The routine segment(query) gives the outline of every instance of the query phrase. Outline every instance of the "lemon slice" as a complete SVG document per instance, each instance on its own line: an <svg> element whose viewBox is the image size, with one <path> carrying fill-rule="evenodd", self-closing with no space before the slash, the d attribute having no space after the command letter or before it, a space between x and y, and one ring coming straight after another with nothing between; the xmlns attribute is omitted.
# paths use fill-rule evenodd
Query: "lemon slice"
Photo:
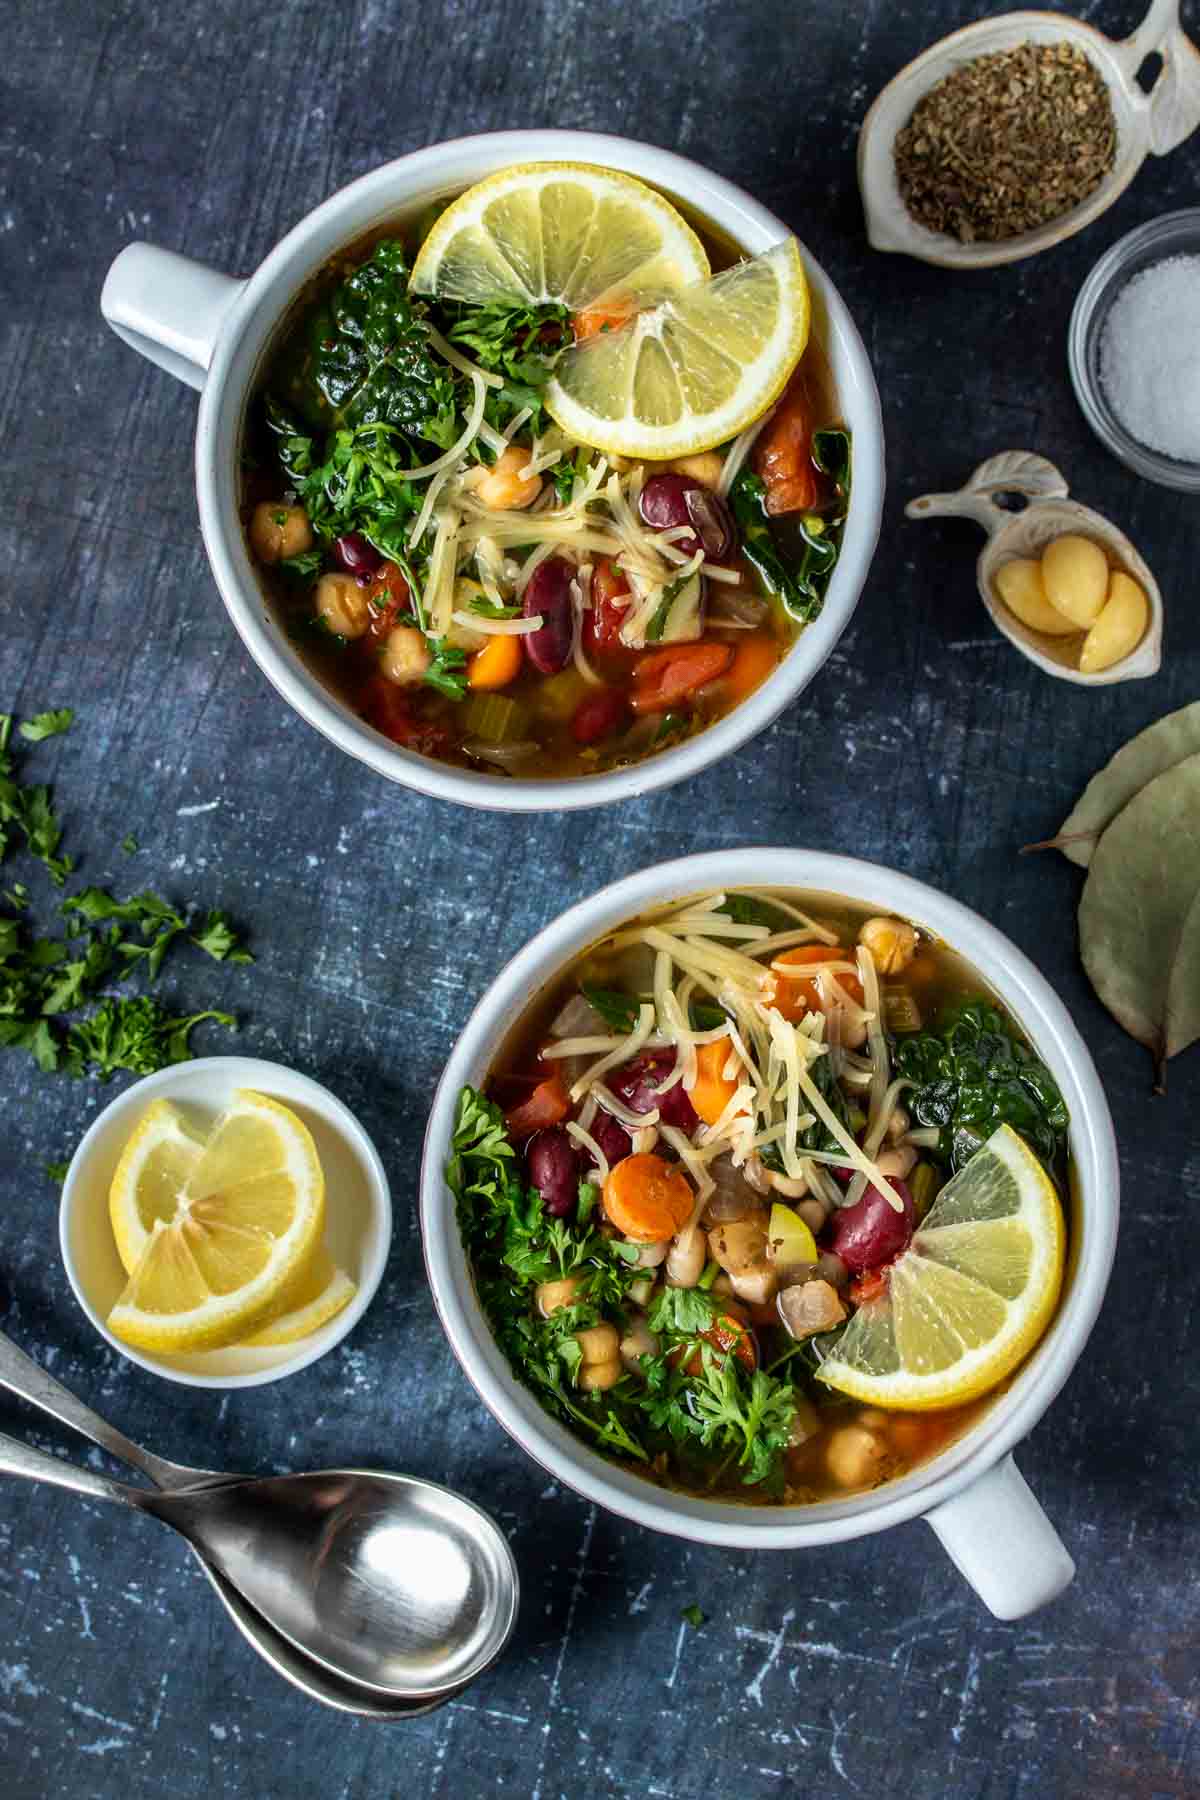
<svg viewBox="0 0 1200 1800"><path fill-rule="evenodd" d="M677 293L620 328L573 345L561 354L546 390L546 406L569 437L614 455L661 460L704 450L727 441L762 414L779 395L808 344L811 298L796 240L790 239L764 253Z"/></svg>
<svg viewBox="0 0 1200 1800"><path fill-rule="evenodd" d="M291 1345L310 1335L326 1324L344 1308L357 1292L356 1284L345 1271L335 1265L324 1247L319 1246L307 1269L286 1288L272 1307L268 1322L240 1341L243 1345L257 1347Z"/></svg>
<svg viewBox="0 0 1200 1800"><path fill-rule="evenodd" d="M709 262L699 238L673 206L659 194L633 177L597 167L566 162L517 166L486 178L458 198L437 220L418 253L409 283L414 291L472 305L562 302L576 312L616 294L645 305L709 274Z"/></svg>
<svg viewBox="0 0 1200 1800"><path fill-rule="evenodd" d="M320 1240L324 1218L324 1179L313 1139L302 1121L286 1107L262 1095L242 1089L204 1142L170 1103L158 1101L143 1120L118 1164L110 1193L110 1216L123 1258L141 1248L125 1288L107 1319L114 1334L136 1347L162 1353L211 1348L233 1344L261 1323L283 1290L306 1269Z"/></svg>
<svg viewBox="0 0 1200 1800"><path fill-rule="evenodd" d="M889 1270L886 1296L859 1307L817 1375L839 1391L879 1407L921 1410L955 1406L981 1396L1008 1375L1034 1346L1049 1322L1062 1285L1066 1231L1056 1190L1037 1157L1012 1129L1003 1125L946 1185L908 1249Z"/></svg>

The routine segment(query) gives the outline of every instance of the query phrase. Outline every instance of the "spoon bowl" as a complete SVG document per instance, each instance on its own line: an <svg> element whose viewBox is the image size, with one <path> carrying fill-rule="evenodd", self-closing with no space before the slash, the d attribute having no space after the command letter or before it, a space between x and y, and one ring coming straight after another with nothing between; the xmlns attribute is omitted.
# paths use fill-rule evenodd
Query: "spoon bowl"
<svg viewBox="0 0 1200 1800"><path fill-rule="evenodd" d="M863 122L858 145L858 175L869 240L877 250L901 253L948 268L976 269L1014 262L1060 243L1098 218L1130 185L1148 154L1163 155L1178 146L1200 123L1200 55L1180 26L1180 0L1154 0L1146 17L1132 37L1117 43L1086 23L1054 12L1018 11L983 20L948 35L907 65L879 94ZM1065 43L1076 45L1089 58L1108 88L1118 135L1114 166L1087 200L1034 230L997 242L962 243L952 236L931 231L911 216L901 196L893 160L895 140L921 99L944 78L975 58L1027 44ZM1149 92L1136 79L1147 58L1157 54L1163 65Z"/></svg>

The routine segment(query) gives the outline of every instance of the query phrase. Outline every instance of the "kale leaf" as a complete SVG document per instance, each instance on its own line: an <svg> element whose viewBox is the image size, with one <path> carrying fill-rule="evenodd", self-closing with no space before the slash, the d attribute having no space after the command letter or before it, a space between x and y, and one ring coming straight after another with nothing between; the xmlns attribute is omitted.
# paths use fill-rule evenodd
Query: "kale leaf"
<svg viewBox="0 0 1200 1800"><path fill-rule="evenodd" d="M1000 1124L1008 1124L1025 1139L1047 1165L1053 1165L1064 1144L1070 1116L1052 1075L1000 1010L981 1000L961 1002L938 1017L935 1029L902 1036L893 1045L894 1074L914 1082L905 1103L920 1126L938 1128L940 1141L931 1154L951 1171L962 1167Z"/></svg>

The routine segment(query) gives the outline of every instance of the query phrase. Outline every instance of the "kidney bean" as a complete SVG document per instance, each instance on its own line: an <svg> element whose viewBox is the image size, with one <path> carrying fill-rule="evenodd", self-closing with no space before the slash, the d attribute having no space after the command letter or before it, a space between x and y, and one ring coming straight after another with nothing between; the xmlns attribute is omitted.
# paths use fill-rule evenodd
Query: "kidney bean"
<svg viewBox="0 0 1200 1800"><path fill-rule="evenodd" d="M675 473L652 476L645 484L639 498L639 511L643 521L655 532L690 525L691 535L675 540L676 548L688 556L694 556L701 547L708 560L719 561L731 554L736 544L736 532L727 506L716 494L693 477Z"/></svg>
<svg viewBox="0 0 1200 1800"><path fill-rule="evenodd" d="M872 1187L853 1206L835 1210L831 1221L830 1248L852 1274L858 1274L894 1260L908 1245L915 1227L915 1208L908 1186L903 1181L895 1180L889 1182L904 1202L904 1212L897 1213L879 1189Z"/></svg>
<svg viewBox="0 0 1200 1800"><path fill-rule="evenodd" d="M590 1130L591 1135L603 1153L610 1167L632 1154L632 1141L626 1129L611 1115L602 1111L597 1113Z"/></svg>
<svg viewBox="0 0 1200 1800"><path fill-rule="evenodd" d="M526 1150L526 1162L529 1180L540 1191L546 1212L556 1217L567 1217L576 1207L579 1175L578 1154L569 1136L560 1125L541 1130L533 1136Z"/></svg>
<svg viewBox="0 0 1200 1800"><path fill-rule="evenodd" d="M343 569L357 576L371 576L379 570L384 559L361 533L351 532L336 539L333 548L334 557Z"/></svg>
<svg viewBox="0 0 1200 1800"><path fill-rule="evenodd" d="M555 556L540 564L529 581L524 594L523 610L526 617L541 615L543 622L541 627L523 638L526 653L534 668L544 674L555 674L564 667L570 656L572 635L572 608L570 584L575 574L574 567L564 558Z"/></svg>
<svg viewBox="0 0 1200 1800"><path fill-rule="evenodd" d="M614 689L601 689L587 696L577 708L571 722L571 730L575 741L581 745L593 744L617 732L626 722L630 715L628 703L624 695Z"/></svg>
<svg viewBox="0 0 1200 1800"><path fill-rule="evenodd" d="M609 1075L608 1084L612 1092L634 1112L644 1114L658 1108L662 1122L676 1127L690 1135L697 1127L699 1120L687 1093L679 1082L663 1095L655 1093L655 1087L672 1073L675 1066L674 1051L657 1051L643 1054Z"/></svg>

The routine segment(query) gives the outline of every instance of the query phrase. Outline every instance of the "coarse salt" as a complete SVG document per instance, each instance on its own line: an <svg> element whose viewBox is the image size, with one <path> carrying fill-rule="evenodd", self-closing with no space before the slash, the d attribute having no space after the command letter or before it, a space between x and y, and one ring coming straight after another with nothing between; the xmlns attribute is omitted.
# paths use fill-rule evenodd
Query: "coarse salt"
<svg viewBox="0 0 1200 1800"><path fill-rule="evenodd" d="M1130 278L1113 303L1103 326L1099 358L1101 387L1119 422L1137 441L1167 456L1186 462L1200 462L1200 255L1169 257Z"/></svg>

